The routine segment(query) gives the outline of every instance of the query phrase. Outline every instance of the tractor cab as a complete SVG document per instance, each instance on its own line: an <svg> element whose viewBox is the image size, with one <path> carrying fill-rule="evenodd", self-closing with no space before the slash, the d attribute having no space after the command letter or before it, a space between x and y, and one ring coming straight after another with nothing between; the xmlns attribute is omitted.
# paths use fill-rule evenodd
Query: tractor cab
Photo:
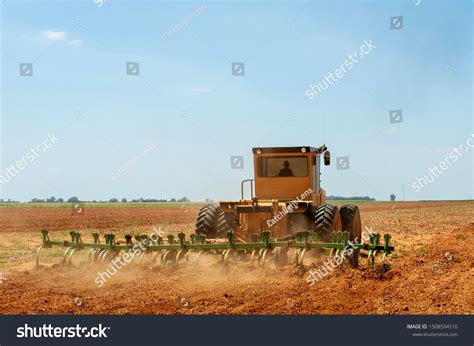
<svg viewBox="0 0 474 346"><path fill-rule="evenodd" d="M254 177L255 197L261 200L270 200L277 199L281 201L293 200L299 198L303 195L303 200L314 200L315 204L320 204L324 198L321 193L320 182L320 166L321 156L324 152L324 161L327 166L330 162L330 154L325 145L318 147L311 147L307 146L299 147L283 147L261 148L253 148L254 162Z"/></svg>

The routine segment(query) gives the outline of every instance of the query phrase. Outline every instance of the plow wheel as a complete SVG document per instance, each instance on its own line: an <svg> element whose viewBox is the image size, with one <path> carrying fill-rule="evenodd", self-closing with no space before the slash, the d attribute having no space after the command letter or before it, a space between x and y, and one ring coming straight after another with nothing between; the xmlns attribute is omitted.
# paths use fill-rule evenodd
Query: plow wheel
<svg viewBox="0 0 474 346"><path fill-rule="evenodd" d="M196 258L196 263L199 264L199 261L201 256L204 252L203 251L199 251Z"/></svg>
<svg viewBox="0 0 474 346"><path fill-rule="evenodd" d="M94 260L95 252L98 250L96 249L90 249L88 253L88 259L91 264Z"/></svg>
<svg viewBox="0 0 474 346"><path fill-rule="evenodd" d="M153 253L146 251L145 251L141 254L140 259L140 266L147 268L148 268L154 265L156 261L156 257L157 253ZM151 259L147 261L144 259L148 256L149 257L151 257Z"/></svg>
<svg viewBox="0 0 474 346"><path fill-rule="evenodd" d="M72 247L67 247L64 252L64 253L60 262L53 265L69 265L71 262L71 258L75 251L79 249ZM49 248L42 245L38 249L36 255L36 266L38 267L40 266L40 262L41 254L43 250Z"/></svg>
<svg viewBox="0 0 474 346"><path fill-rule="evenodd" d="M105 250L101 252L98 258L98 261L101 263L107 263L107 261L111 260L114 256L114 252L111 250Z"/></svg>
<svg viewBox="0 0 474 346"><path fill-rule="evenodd" d="M184 250L178 250L176 254L175 261L176 266L179 262L179 260L186 257L186 251Z"/></svg>
<svg viewBox="0 0 474 346"><path fill-rule="evenodd" d="M335 231L341 231L341 217L339 212L338 207L326 204L325 204L318 207L313 210L313 215L316 233L321 237L323 241L327 242L331 242L331 233Z"/></svg>
<svg viewBox="0 0 474 346"><path fill-rule="evenodd" d="M161 258L160 263L161 267L166 267L173 266L176 264L176 260L177 256L176 252L172 250L164 250L161 254Z"/></svg>
<svg viewBox="0 0 474 346"><path fill-rule="evenodd" d="M361 222L359 208L355 205L349 204L341 207L340 212L341 219L342 223L342 230L350 233L350 240L355 243L360 243L362 230L361 229ZM351 267L356 268L358 265L358 250L353 249L352 253L348 257Z"/></svg>
<svg viewBox="0 0 474 346"><path fill-rule="evenodd" d="M79 249L73 248L75 249L70 250L69 255L65 257L65 263L68 265L72 265L72 258L73 254Z"/></svg>
<svg viewBox="0 0 474 346"><path fill-rule="evenodd" d="M295 252L293 262L296 266L302 266L303 264L304 257L307 250L308 249L302 248L300 249L299 249Z"/></svg>
<svg viewBox="0 0 474 346"><path fill-rule="evenodd" d="M267 256L268 249L262 249L256 250L252 250L250 263L251 263L253 266L256 262L257 266L265 266L265 265L267 261L266 255Z"/></svg>
<svg viewBox="0 0 474 346"><path fill-rule="evenodd" d="M258 251L256 250L252 250L251 255L251 263L253 266L254 262L258 259Z"/></svg>
<svg viewBox="0 0 474 346"><path fill-rule="evenodd" d="M70 247L69 247L64 251L64 255L61 264L65 264L66 266L69 262L69 256L74 252L74 248Z"/></svg>
<svg viewBox="0 0 474 346"><path fill-rule="evenodd" d="M231 254L232 250L229 249L225 250L224 251L222 254L222 261L225 265L229 263L230 252Z"/></svg>
<svg viewBox="0 0 474 346"><path fill-rule="evenodd" d="M184 262L187 263L192 263L198 265L199 265L201 257L203 254L206 255L206 251L194 249L189 249L191 250L186 251L184 255ZM221 254L221 259L222 261L223 257Z"/></svg>
<svg viewBox="0 0 474 346"><path fill-rule="evenodd" d="M37 251L36 260L36 267L39 267L40 264L39 263L40 256L41 252L44 248L43 246L40 246Z"/></svg>
<svg viewBox="0 0 474 346"><path fill-rule="evenodd" d="M43 250L49 248L42 245L42 246L39 247L36 254L36 267L38 267L40 266L40 262L41 254ZM65 259L68 254L68 253L71 248L68 247L65 251L61 261L59 264L63 264L65 263Z"/></svg>
<svg viewBox="0 0 474 346"><path fill-rule="evenodd" d="M218 220L220 215L223 211L217 205L211 204L207 204L202 207L199 212L197 217L196 228L195 232L198 236L202 234L206 235L206 237L211 238L215 238L217 235Z"/></svg>
<svg viewBox="0 0 474 346"><path fill-rule="evenodd" d="M103 251L102 249L96 248L97 249L92 249L89 253L89 259L91 263L98 263L98 260L100 255Z"/></svg>
<svg viewBox="0 0 474 346"><path fill-rule="evenodd" d="M267 249L262 249L259 254L259 265L261 266L265 266L267 260L266 257L269 250Z"/></svg>
<svg viewBox="0 0 474 346"><path fill-rule="evenodd" d="M185 261L188 262L190 261L190 254L194 253L194 251L195 250L191 249L190 250L186 252L185 257Z"/></svg>

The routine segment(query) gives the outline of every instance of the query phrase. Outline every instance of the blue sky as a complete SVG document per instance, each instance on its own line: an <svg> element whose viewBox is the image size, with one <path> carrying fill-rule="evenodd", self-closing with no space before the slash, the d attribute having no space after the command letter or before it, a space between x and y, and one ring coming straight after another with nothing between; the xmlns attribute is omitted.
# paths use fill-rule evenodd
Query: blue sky
<svg viewBox="0 0 474 346"><path fill-rule="evenodd" d="M429 169L470 138L473 131L472 99L472 4L467 1L422 1L234 2L93 2L18 2L5 0L0 6L2 13L1 87L2 115L1 173L54 133L60 140L38 156L8 182L0 185L2 198L25 200L35 197L68 197L75 195L83 199L188 197L193 200L240 198L240 180L253 176L251 147L262 146L328 145L334 162L322 170L322 183L330 195L368 195L384 201L393 192L401 199L404 184L405 199L473 199L473 150L466 152L441 175L418 192L411 186L416 178L427 174ZM377 46L338 81L311 100L304 94L310 84L315 84L344 63L348 54L358 50L366 40ZM388 111L402 109L403 123L390 123ZM245 63L245 76L232 76L232 62ZM33 63L33 76L20 76L19 63ZM337 170L335 158L349 156L349 170ZM403 28L390 31L390 17L403 16ZM230 156L244 157L244 169L231 169ZM138 62L139 76L126 74L126 62ZM163 36L190 15L193 19L163 40ZM201 13L192 15L200 7Z"/></svg>

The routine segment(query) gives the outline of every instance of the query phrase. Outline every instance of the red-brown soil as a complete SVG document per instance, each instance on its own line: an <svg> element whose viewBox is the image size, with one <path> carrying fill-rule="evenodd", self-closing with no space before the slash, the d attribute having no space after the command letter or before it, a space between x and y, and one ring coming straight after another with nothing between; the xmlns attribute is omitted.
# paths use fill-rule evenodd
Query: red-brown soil
<svg viewBox="0 0 474 346"><path fill-rule="evenodd" d="M79 229L114 229L161 224L185 224L192 223L200 207L192 204L183 204L183 206L135 207L90 207L86 206L81 213L77 213L74 208L62 207L12 207L0 208L0 232L25 232L38 231L42 229L48 229L49 231Z"/></svg>
<svg viewBox="0 0 474 346"><path fill-rule="evenodd" d="M280 269L271 266L260 268L239 262L233 263L226 269L210 256L203 258L200 265L190 263L168 268L143 269L135 264L124 268L99 288L94 281L99 271L105 271L107 267L44 266L35 269L31 255L40 242L37 229L83 229L85 241L92 229L128 229L151 230L150 226L164 225L165 230L174 232L181 230L192 231L197 208L191 208L185 213L179 208L90 208L75 225L69 221L71 210L55 208L3 208L0 233L3 254L12 252L7 261L0 257L1 270L5 279L0 285L0 314L264 314L474 314L474 202L407 202L394 205L390 203L373 203L360 205L364 225L382 233L391 232L396 250L389 259L390 270L382 275L379 270L368 269L364 258L357 269L350 269L345 265L335 270L311 287L306 282L307 272L298 272L291 266ZM321 266L323 258L313 260L315 267ZM14 257L20 250L27 255Z"/></svg>

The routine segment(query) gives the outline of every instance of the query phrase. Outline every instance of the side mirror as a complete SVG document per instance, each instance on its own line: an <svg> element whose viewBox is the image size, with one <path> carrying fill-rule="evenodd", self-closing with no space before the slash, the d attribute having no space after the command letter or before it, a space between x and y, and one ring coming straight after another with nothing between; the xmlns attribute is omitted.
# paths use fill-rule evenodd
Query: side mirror
<svg viewBox="0 0 474 346"><path fill-rule="evenodd" d="M329 151L325 151L324 154L324 163L326 166L330 165L330 153Z"/></svg>

